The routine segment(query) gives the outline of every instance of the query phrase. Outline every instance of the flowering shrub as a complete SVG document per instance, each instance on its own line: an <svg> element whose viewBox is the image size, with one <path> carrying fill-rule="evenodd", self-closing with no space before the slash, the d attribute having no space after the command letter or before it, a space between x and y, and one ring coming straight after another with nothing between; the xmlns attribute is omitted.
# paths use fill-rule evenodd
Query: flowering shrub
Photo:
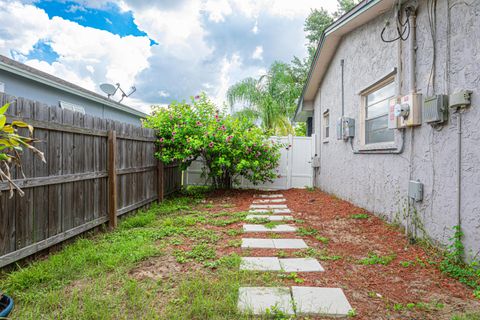
<svg viewBox="0 0 480 320"><path fill-rule="evenodd" d="M232 117L217 109L215 105L203 94L192 99L192 104L180 103L173 103L168 108L154 107L153 114L144 121L144 126L157 130L159 151L155 154L163 163L179 162L183 171L197 158L203 159L209 171L205 173L211 180L216 188L230 188L241 175L254 184L271 181L277 177L276 168L279 162L281 145L269 140L262 130L247 120Z"/></svg>

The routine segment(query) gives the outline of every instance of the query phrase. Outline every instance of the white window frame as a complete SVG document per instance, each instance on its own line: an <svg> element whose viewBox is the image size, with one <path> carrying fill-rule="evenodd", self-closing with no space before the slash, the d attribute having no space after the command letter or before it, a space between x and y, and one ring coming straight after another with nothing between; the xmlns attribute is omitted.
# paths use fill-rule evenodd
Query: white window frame
<svg viewBox="0 0 480 320"><path fill-rule="evenodd" d="M329 141L330 136L331 134L330 115L330 111L331 110L327 109L323 112L322 117L322 129L323 127L322 134L322 140L324 143Z"/></svg>
<svg viewBox="0 0 480 320"><path fill-rule="evenodd" d="M391 141L377 142L372 142L367 144L366 139L367 134L366 133L367 128L366 124L367 118L367 96L372 93L381 89L386 86L391 84L395 84L396 76L394 71L392 73L378 81L374 84L360 92L361 99L360 118L360 140L362 147L369 148L390 148L395 146L395 131L393 134L393 138ZM392 98L396 95L394 94ZM388 115L388 109L387 112Z"/></svg>

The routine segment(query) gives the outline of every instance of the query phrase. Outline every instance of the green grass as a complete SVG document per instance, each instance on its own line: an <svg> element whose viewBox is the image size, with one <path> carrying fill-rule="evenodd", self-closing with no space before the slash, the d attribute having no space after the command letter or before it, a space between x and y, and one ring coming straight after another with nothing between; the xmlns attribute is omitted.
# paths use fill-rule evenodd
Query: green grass
<svg viewBox="0 0 480 320"><path fill-rule="evenodd" d="M285 282L276 273L239 271L240 257L234 254L219 257L216 251L221 246L240 246L240 240L230 240L220 243L224 236L238 234L237 230L222 231L206 227L241 220L247 213L224 213L213 214L195 211L194 205L202 203L201 193L193 190L186 190L194 195L166 201L122 220L117 230L79 239L49 257L0 276L0 287L8 294L14 297L16 304L12 317L16 319L211 319L250 319L248 315L239 314L237 310L238 288L242 286L277 286ZM161 270L159 278L133 276L144 271L145 266L138 264L149 258L159 264ZM162 268L163 261L176 264L175 260L185 264L181 272L167 264ZM187 250L179 250L179 245L189 246ZM264 318L272 318L273 314Z"/></svg>

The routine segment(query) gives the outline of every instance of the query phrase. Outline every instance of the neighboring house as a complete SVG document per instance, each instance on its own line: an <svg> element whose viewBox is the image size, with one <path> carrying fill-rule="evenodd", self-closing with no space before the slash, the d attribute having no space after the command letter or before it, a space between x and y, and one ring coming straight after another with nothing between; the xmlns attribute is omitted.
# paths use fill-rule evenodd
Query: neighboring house
<svg viewBox="0 0 480 320"><path fill-rule="evenodd" d="M317 138L316 147L320 165L316 181L318 187L375 213L393 222L398 221L421 237L424 230L431 239L447 245L453 233L453 227L460 224L465 235L463 240L468 254L478 254L480 245L480 1L431 0L403 1L400 9L394 0L365 0L329 27L322 37L296 112L295 120L304 121L313 117L313 130ZM419 193L416 200L409 197L409 185L412 194L423 186L423 198ZM399 11L401 15L400 34L396 30L396 18ZM464 90L471 90L471 105L460 100L468 100L469 93ZM411 93L418 94L418 102L412 102ZM406 115L406 101L412 107ZM387 21L391 22L383 33L384 41L381 36ZM343 114L342 126L336 124ZM403 38L390 42L399 36Z"/></svg>
<svg viewBox="0 0 480 320"><path fill-rule="evenodd" d="M0 55L0 92L41 102L49 105L53 105L74 110L102 118L111 119L140 126L141 122L140 119L145 117L146 114L94 92L85 89L81 87L39 70Z"/></svg>

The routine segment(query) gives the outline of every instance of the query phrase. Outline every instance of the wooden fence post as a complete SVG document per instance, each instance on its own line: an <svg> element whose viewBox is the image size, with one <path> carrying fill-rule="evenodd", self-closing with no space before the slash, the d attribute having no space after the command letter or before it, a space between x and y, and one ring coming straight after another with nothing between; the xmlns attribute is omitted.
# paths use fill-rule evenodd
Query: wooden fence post
<svg viewBox="0 0 480 320"><path fill-rule="evenodd" d="M117 224L117 178L116 169L117 147L116 134L115 130L108 130L108 170L109 192L108 198L109 210L108 214L109 220L109 228L112 229L116 228Z"/></svg>
<svg viewBox="0 0 480 320"><path fill-rule="evenodd" d="M158 166L157 164L158 170L158 201L159 203L163 201L164 195L164 165L162 161L160 160L158 160Z"/></svg>

